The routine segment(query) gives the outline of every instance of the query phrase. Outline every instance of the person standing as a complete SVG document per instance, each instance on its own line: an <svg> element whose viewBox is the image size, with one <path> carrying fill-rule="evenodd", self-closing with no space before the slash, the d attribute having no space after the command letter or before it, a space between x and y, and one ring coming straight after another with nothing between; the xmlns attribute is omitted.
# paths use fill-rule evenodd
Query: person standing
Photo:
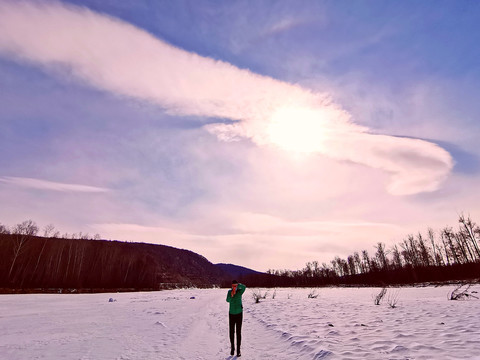
<svg viewBox="0 0 480 360"><path fill-rule="evenodd" d="M240 348L241 344L241 333L243 317L243 313L242 296L246 288L246 286L237 282L236 280L232 280L232 288L228 291L226 301L229 302L229 331L231 347L231 355L234 355L234 339L235 331L236 329L237 345L237 357L241 356Z"/></svg>

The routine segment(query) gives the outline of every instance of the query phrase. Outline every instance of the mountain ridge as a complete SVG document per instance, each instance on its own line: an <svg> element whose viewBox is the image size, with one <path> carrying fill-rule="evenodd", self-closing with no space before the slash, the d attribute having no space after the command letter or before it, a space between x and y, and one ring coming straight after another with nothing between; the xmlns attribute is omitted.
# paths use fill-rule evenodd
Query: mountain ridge
<svg viewBox="0 0 480 360"><path fill-rule="evenodd" d="M221 269L224 273L228 274L232 279L239 279L249 275L261 274L265 274L263 273L255 270L242 266L229 263L218 263L214 265Z"/></svg>

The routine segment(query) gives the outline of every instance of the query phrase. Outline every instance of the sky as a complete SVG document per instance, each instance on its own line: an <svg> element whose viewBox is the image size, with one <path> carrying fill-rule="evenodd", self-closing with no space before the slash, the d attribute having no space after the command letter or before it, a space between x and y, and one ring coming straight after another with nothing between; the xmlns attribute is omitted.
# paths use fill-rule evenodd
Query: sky
<svg viewBox="0 0 480 360"><path fill-rule="evenodd" d="M329 263L335 256L345 257L364 248L373 254L378 241L390 247L410 234L456 225L461 212L480 222L480 149L477 144L480 133L480 3L466 0L426 1L189 1L118 0L26 1L0 0L0 223L10 226L30 218L43 227L52 223L60 232L99 234L105 239L163 244L195 251L214 263L232 263L263 271L270 269L299 269L312 260Z"/></svg>

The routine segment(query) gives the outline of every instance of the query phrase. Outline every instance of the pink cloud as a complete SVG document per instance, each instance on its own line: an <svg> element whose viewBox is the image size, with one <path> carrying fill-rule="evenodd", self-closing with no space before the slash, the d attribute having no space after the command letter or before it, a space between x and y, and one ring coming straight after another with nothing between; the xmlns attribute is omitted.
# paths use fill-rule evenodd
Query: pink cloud
<svg viewBox="0 0 480 360"><path fill-rule="evenodd" d="M9 177L5 176L0 178L0 183L28 188L50 191L69 192L97 193L109 192L110 190L106 188L77 184L64 183L48 181L39 179L18 177Z"/></svg>
<svg viewBox="0 0 480 360"><path fill-rule="evenodd" d="M395 195L405 195L437 190L453 168L453 161L448 152L431 142L374 134L367 128L356 125L348 112L332 102L327 94L314 93L305 88L253 73L224 62L200 56L172 46L144 31L120 20L79 7L54 2L50 3L12 2L8 1L0 4L0 54L38 65L61 76L69 75L94 87L119 95L156 103L172 114L229 118L237 122L229 125L221 124L210 125L206 129L224 141L248 139L259 146L271 146L287 152L317 153L340 161L348 161L384 171L392 175L386 190Z"/></svg>

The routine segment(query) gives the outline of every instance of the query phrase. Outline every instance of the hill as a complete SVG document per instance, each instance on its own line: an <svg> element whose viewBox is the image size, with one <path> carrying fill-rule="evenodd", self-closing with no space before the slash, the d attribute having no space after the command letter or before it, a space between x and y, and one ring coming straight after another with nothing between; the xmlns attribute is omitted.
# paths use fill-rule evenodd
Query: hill
<svg viewBox="0 0 480 360"><path fill-rule="evenodd" d="M242 266L231 264L222 263L219 263L214 265L222 270L222 271L233 279L239 279L244 277L248 275L257 274L262 274L262 273Z"/></svg>
<svg viewBox="0 0 480 360"><path fill-rule="evenodd" d="M44 291L48 289L72 289L69 291L111 291L134 290L154 290L188 286L207 287L222 285L228 276L219 268L200 255L188 250L178 249L170 246L141 243L131 243L116 241L52 238L18 234L0 234L0 252L2 259L0 266L0 286L4 292L19 291Z"/></svg>

